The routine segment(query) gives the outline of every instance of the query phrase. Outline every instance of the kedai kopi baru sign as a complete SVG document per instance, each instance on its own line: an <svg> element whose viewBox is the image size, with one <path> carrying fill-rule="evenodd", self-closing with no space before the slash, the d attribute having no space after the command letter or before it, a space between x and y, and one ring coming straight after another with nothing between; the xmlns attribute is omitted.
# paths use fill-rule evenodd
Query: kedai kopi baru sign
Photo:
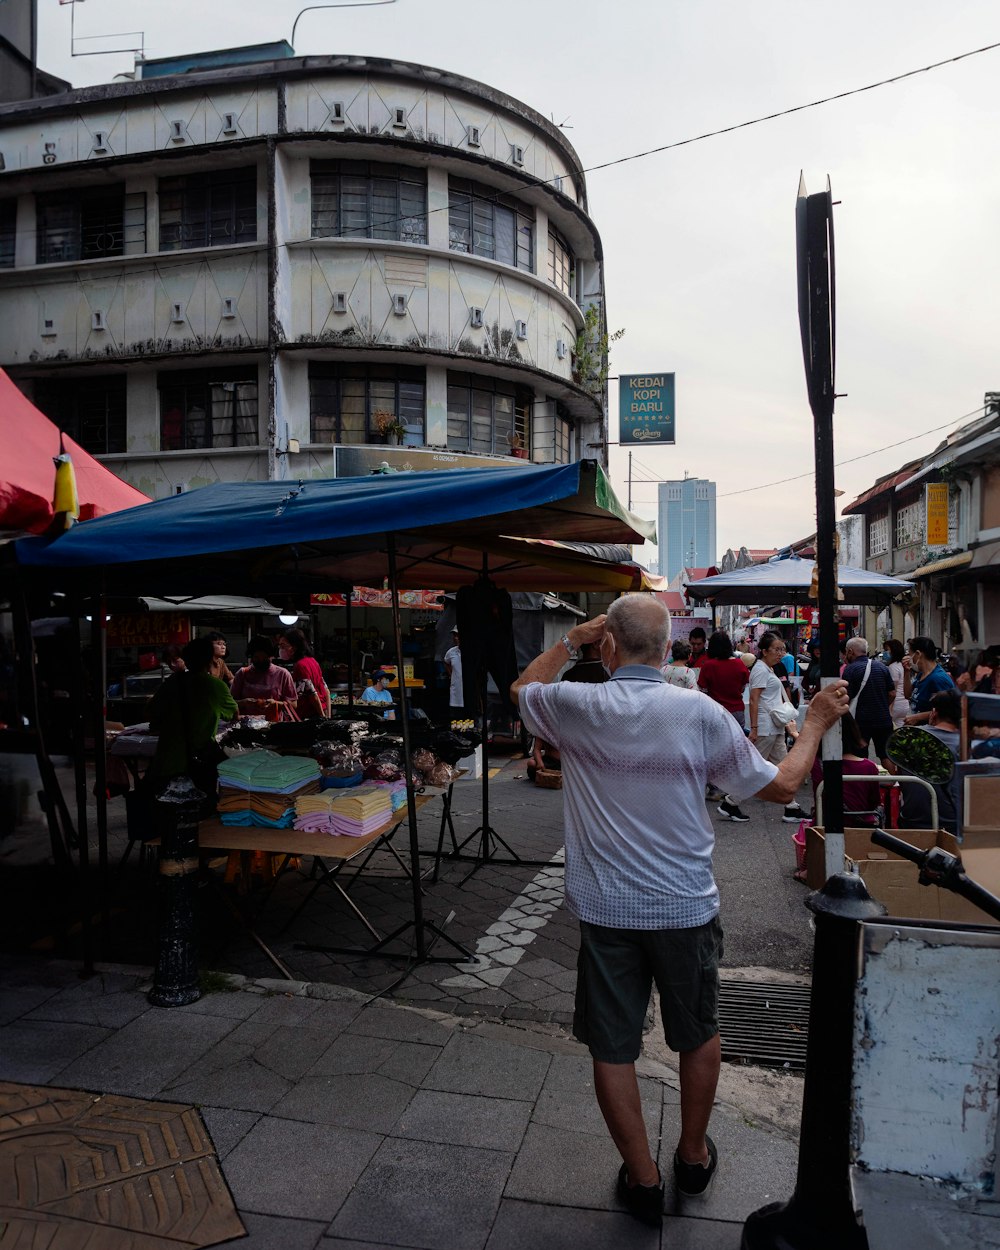
<svg viewBox="0 0 1000 1250"><path fill-rule="evenodd" d="M675 444L675 373L651 373L640 375L620 375L619 383L620 444Z"/></svg>

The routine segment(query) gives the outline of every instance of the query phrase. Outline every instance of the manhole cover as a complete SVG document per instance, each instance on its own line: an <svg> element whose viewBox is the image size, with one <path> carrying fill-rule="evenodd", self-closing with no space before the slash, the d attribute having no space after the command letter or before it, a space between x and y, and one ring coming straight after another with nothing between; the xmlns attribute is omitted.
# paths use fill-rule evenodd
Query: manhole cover
<svg viewBox="0 0 1000 1250"><path fill-rule="evenodd" d="M0 1223L4 1244L34 1250L199 1250L245 1234L199 1112L191 1106L0 1082Z"/></svg>
<svg viewBox="0 0 1000 1250"><path fill-rule="evenodd" d="M741 981L721 978L719 1015L723 1061L800 1070L805 1068L809 1015L810 987L791 984Z"/></svg>

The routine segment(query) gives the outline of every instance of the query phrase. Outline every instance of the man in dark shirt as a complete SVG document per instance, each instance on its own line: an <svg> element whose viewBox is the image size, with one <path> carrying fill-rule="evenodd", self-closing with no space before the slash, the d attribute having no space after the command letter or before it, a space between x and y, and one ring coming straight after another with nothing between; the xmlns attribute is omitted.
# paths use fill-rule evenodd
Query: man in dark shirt
<svg viewBox="0 0 1000 1250"><path fill-rule="evenodd" d="M691 654L688 664L688 668L700 669L707 659L706 646L707 638L705 629L697 625L689 633L688 640L691 646Z"/></svg>
<svg viewBox="0 0 1000 1250"><path fill-rule="evenodd" d="M894 694L894 682L888 668L881 660L869 658L867 641L863 638L851 638L846 645L846 665L842 677L848 684L848 692L854 717L861 735L874 745L876 755L885 765L887 761L887 741L892 729L891 705Z"/></svg>

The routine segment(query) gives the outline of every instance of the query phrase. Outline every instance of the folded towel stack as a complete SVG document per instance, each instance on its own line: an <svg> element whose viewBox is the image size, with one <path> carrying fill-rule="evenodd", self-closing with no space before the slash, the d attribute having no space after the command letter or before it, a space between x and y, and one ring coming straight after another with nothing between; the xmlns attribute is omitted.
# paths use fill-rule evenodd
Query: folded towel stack
<svg viewBox="0 0 1000 1250"><path fill-rule="evenodd" d="M285 757L266 750L257 750L238 755L220 764L218 809L220 822L228 826L254 826L279 829L293 827L296 799L319 792L320 770L315 760L302 757Z"/></svg>
<svg viewBox="0 0 1000 1250"><path fill-rule="evenodd" d="M393 811L392 796L388 787L364 786L347 792L325 791L318 794L305 795L296 800L294 826L298 829L346 836L361 837L376 831L388 823Z"/></svg>
<svg viewBox="0 0 1000 1250"><path fill-rule="evenodd" d="M230 826L255 826L267 828L293 828L296 801L301 796L317 793L319 789L319 781L315 779L286 794L249 791L221 783L217 807L221 823Z"/></svg>

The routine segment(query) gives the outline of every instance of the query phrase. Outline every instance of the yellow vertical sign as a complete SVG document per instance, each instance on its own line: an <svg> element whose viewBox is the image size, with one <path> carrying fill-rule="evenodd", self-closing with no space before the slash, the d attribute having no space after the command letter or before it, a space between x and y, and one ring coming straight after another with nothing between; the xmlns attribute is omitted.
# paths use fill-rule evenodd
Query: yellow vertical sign
<svg viewBox="0 0 1000 1250"><path fill-rule="evenodd" d="M949 538L949 487L947 483L933 483L926 486L925 506L926 516L926 542L928 547L947 546Z"/></svg>

